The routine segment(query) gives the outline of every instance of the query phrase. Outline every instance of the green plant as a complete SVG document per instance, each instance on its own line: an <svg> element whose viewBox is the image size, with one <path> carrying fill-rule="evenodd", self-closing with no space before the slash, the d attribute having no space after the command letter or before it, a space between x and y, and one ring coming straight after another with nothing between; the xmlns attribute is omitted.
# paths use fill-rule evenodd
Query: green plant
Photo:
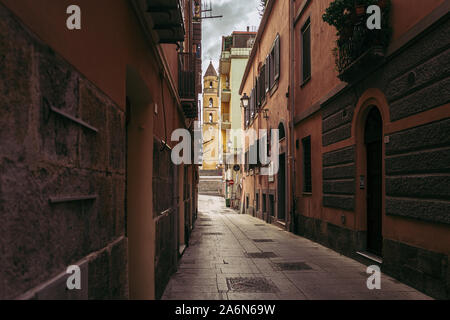
<svg viewBox="0 0 450 320"><path fill-rule="evenodd" d="M335 57L337 70L341 73L345 68L365 52L375 46L385 49L388 45L390 41L392 30L389 24L390 12L390 0L334 0L326 10L323 16L323 20L330 25L335 27L337 31L337 47L333 49L333 56ZM364 11L363 15L357 13L357 6L361 12L361 5L366 8L371 5L379 5L382 10L382 26L381 30L369 30L366 26L366 22L369 17Z"/></svg>

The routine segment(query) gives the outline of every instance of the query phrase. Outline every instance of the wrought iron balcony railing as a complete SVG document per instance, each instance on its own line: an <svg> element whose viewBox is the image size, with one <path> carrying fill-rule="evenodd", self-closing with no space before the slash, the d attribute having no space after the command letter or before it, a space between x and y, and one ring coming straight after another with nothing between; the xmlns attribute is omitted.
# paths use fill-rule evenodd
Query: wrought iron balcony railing
<svg viewBox="0 0 450 320"><path fill-rule="evenodd" d="M196 80L195 72L196 68L196 61L194 53L179 53L179 66L178 70L179 80L179 94L183 107L185 114L188 118L193 118L197 117L197 113Z"/></svg>

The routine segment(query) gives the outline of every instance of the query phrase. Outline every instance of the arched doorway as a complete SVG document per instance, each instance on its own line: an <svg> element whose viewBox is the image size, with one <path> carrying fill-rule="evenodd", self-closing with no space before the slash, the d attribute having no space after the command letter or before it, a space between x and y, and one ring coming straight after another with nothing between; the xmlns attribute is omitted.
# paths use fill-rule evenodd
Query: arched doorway
<svg viewBox="0 0 450 320"><path fill-rule="evenodd" d="M372 107L369 112L365 125L364 137L364 141L366 149L367 169L366 178L367 176L367 251L382 257L382 245L383 241L382 234L382 180L383 178L382 171L383 133L383 124L381 115L379 111L376 107Z"/></svg>

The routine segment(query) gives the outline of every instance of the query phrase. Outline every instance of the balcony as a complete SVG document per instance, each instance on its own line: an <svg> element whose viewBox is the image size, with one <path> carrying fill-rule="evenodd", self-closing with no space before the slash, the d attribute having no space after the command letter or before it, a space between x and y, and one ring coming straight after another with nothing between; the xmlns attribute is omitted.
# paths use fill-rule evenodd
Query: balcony
<svg viewBox="0 0 450 320"><path fill-rule="evenodd" d="M219 68L219 72L222 74L229 74L231 65L231 53L228 51L223 51L221 54L220 64Z"/></svg>
<svg viewBox="0 0 450 320"><path fill-rule="evenodd" d="M249 56L251 52L252 48L231 48L231 50L230 54L231 58L248 57L250 57Z"/></svg>
<svg viewBox="0 0 450 320"><path fill-rule="evenodd" d="M229 87L225 86L223 86L221 92L221 101L227 103L229 103L231 99L231 91Z"/></svg>
<svg viewBox="0 0 450 320"><path fill-rule="evenodd" d="M340 80L350 83L356 80L362 75L366 74L373 68L383 61L385 54L385 46L378 40L373 31L369 31L363 24L354 26L352 36L348 39L344 41L338 42L338 49L335 54L336 62L339 72L339 76Z"/></svg>
<svg viewBox="0 0 450 320"><path fill-rule="evenodd" d="M179 65L178 69L179 73L179 94L184 114L188 118L196 118L198 115L197 105L196 86L195 68L196 62L195 55L191 53L179 53Z"/></svg>
<svg viewBox="0 0 450 320"><path fill-rule="evenodd" d="M374 1L381 8L381 29L377 29L369 28L366 23L369 16L367 10L370 1L356 0L358 1L335 1L330 3L323 16L323 21L336 28L338 37L337 42L337 46L333 51L340 80L350 83L356 82L372 72L383 63L386 50L390 42L392 32L392 28L390 24L391 8L390 1L382 0Z"/></svg>
<svg viewBox="0 0 450 320"><path fill-rule="evenodd" d="M182 0L147 0L147 11L150 15L153 23L153 29L157 34L159 39L159 43L168 43L172 44L184 41L185 32L184 25L184 14Z"/></svg>
<svg viewBox="0 0 450 320"><path fill-rule="evenodd" d="M222 113L221 118L221 123L222 129L231 129L231 117L229 113Z"/></svg>

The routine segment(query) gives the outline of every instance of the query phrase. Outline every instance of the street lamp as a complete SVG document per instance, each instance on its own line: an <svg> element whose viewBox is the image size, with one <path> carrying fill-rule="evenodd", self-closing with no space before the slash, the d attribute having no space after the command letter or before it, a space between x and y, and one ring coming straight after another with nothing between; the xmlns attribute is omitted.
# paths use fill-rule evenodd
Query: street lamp
<svg viewBox="0 0 450 320"><path fill-rule="evenodd" d="M248 108L250 98L248 97L246 93L245 92L243 97L242 95L241 102L241 108L244 108L244 110Z"/></svg>

